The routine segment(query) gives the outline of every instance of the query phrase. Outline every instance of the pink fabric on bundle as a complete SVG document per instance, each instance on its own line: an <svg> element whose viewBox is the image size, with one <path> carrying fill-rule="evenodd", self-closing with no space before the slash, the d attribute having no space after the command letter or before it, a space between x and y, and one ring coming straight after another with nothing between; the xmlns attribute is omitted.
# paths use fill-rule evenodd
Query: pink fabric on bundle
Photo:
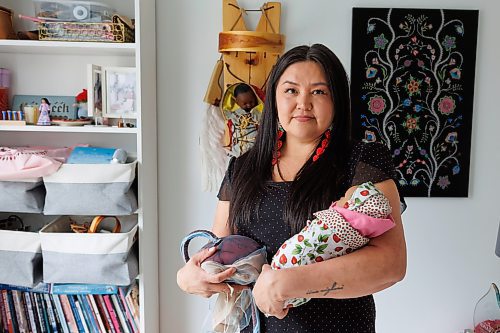
<svg viewBox="0 0 500 333"><path fill-rule="evenodd" d="M336 203L332 208L344 217L347 222L363 236L370 238L376 237L382 234L392 228L395 224L391 216L388 216L388 218L377 218L355 211L339 207Z"/></svg>

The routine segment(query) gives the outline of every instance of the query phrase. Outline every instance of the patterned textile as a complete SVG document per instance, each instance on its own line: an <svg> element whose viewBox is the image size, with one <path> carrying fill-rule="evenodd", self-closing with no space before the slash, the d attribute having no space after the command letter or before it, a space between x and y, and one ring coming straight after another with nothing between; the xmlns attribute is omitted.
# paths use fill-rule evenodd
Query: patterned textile
<svg viewBox="0 0 500 333"><path fill-rule="evenodd" d="M380 141L387 146L394 160L398 174L398 181L405 196L446 197L462 197L468 195L470 152L478 15L478 10L398 9L370 8L353 8L351 79L353 127L355 136L368 142Z"/></svg>
<svg viewBox="0 0 500 333"><path fill-rule="evenodd" d="M272 269L279 269L312 264L349 253L367 244L370 238L380 235L394 226L394 222L388 217L392 210L388 199L369 182L359 185L351 197L341 209L334 202L329 209L314 213L315 219L308 221L306 225L300 232L284 242L273 258L271 265ZM298 298L285 301L285 307L290 304L296 307L308 302L309 298Z"/></svg>
<svg viewBox="0 0 500 333"><path fill-rule="evenodd" d="M0 147L0 181L44 177L42 176L47 176L57 171L61 165L61 161L58 160L56 152L61 152L70 148L63 148L59 149L55 148L46 148L40 147L28 148L24 147L16 148Z"/></svg>

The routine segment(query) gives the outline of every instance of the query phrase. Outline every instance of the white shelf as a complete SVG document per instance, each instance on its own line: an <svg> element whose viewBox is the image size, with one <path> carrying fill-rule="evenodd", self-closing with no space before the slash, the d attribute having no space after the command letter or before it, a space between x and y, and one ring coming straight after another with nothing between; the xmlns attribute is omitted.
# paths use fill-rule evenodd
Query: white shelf
<svg viewBox="0 0 500 333"><path fill-rule="evenodd" d="M71 42L24 40L0 40L0 53L16 53L39 54L66 54L85 55L89 54L94 56L98 55L107 56L111 55L126 56L135 56L136 43L115 43L93 42Z"/></svg>
<svg viewBox="0 0 500 333"><path fill-rule="evenodd" d="M53 132L76 133L101 133L124 134L138 134L138 128L129 128L107 127L80 126L40 126L32 125L20 126L16 126L0 125L0 131L23 132Z"/></svg>

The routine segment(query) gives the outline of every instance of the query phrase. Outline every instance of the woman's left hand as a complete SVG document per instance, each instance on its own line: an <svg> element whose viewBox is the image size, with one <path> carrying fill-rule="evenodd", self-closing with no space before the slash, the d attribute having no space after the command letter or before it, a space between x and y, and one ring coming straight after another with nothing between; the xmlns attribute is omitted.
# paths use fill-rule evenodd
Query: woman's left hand
<svg viewBox="0 0 500 333"><path fill-rule="evenodd" d="M262 267L262 271L257 280L253 289L253 294L256 304L260 311L264 313L267 316L273 316L282 319L288 314L288 309L283 309L284 305L284 300L278 298L278 296L275 291L277 290L276 286L278 282L278 271L271 269L271 266L266 264Z"/></svg>

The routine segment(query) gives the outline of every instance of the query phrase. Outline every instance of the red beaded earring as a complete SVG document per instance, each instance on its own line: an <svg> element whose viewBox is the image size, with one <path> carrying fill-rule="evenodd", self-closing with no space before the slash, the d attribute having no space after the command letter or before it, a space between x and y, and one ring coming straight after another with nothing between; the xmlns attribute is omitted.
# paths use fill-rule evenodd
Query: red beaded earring
<svg viewBox="0 0 500 333"><path fill-rule="evenodd" d="M314 156L313 157L313 162L316 162L319 158L324 152L329 144L331 136L331 128L330 128L325 131L323 139L322 139L320 147L317 148Z"/></svg>
<svg viewBox="0 0 500 333"><path fill-rule="evenodd" d="M274 156L272 160L272 164L273 166L277 164L279 159L281 155L280 150L283 144L283 143L281 139L284 133L284 130L280 123L278 124L277 141L277 142Z"/></svg>

